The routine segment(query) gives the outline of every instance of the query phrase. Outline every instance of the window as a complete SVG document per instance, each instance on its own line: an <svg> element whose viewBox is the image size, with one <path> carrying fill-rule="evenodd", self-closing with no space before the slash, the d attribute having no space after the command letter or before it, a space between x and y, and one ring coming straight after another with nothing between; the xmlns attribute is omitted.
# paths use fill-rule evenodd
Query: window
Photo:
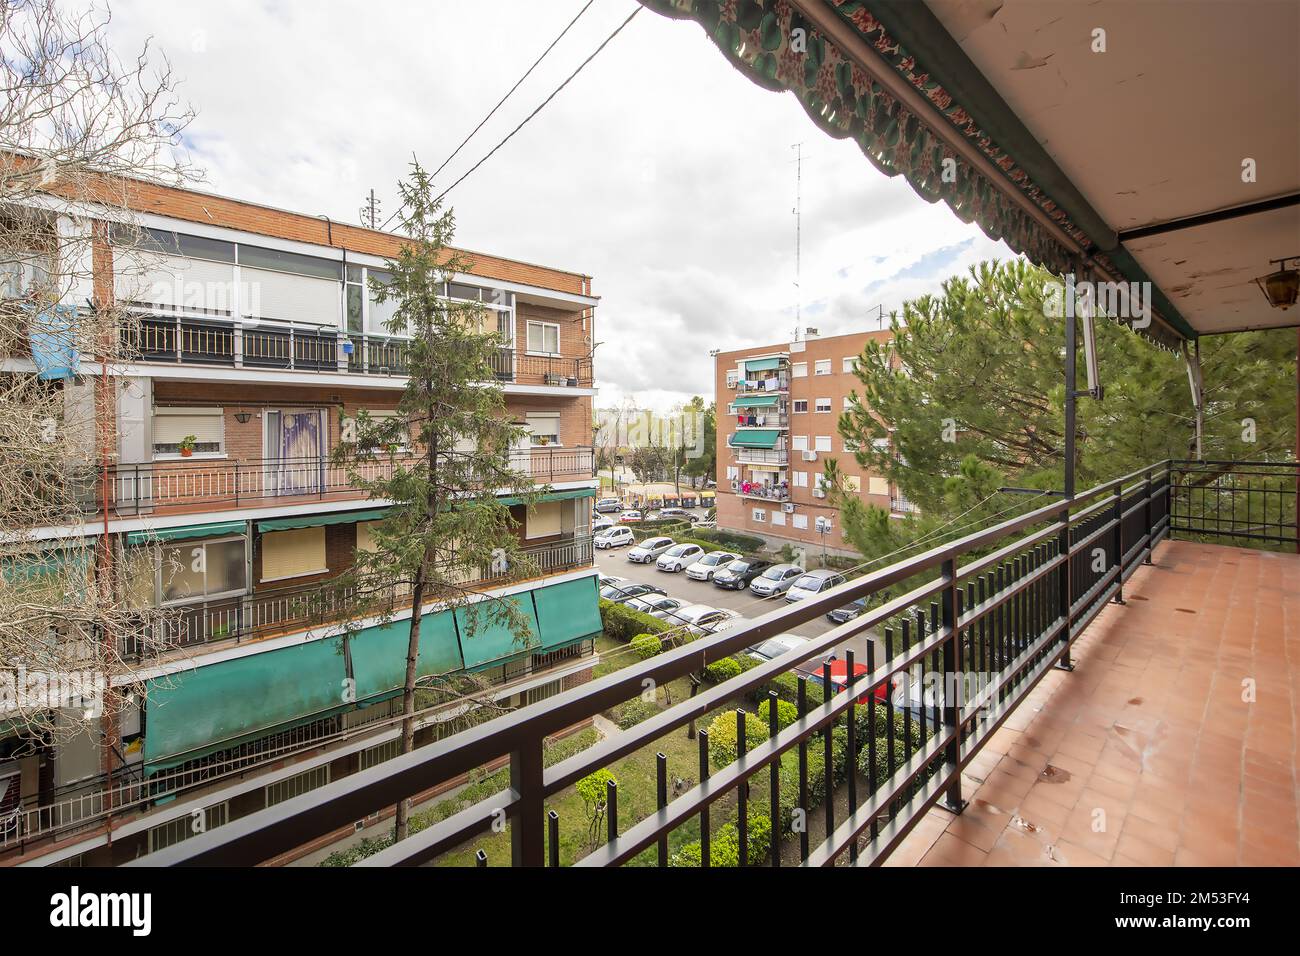
<svg viewBox="0 0 1300 956"><path fill-rule="evenodd" d="M815 361L815 375L819 376L832 374L831 359L825 359Z"/></svg>
<svg viewBox="0 0 1300 956"><path fill-rule="evenodd" d="M854 395L849 395L843 397L842 404L843 411L848 411L852 409L854 402Z"/></svg>
<svg viewBox="0 0 1300 956"><path fill-rule="evenodd" d="M560 328L558 324L529 321L527 325L527 340L526 347L528 352L555 355L560 354Z"/></svg>
<svg viewBox="0 0 1300 956"><path fill-rule="evenodd" d="M373 409L366 409L367 413L370 419L372 428L390 428L389 422L398 422L402 420L402 414L395 410ZM391 450L401 453L408 452L410 443L410 433L409 422L405 422L405 427L397 426L396 431L396 438L395 447Z"/></svg>
<svg viewBox="0 0 1300 956"><path fill-rule="evenodd" d="M842 359L842 371L845 373L853 373L856 371L858 364L858 356L849 356Z"/></svg>
<svg viewBox="0 0 1300 956"><path fill-rule="evenodd" d="M825 474L820 472L815 474L815 483L814 487L819 490L826 490L829 486Z"/></svg>
<svg viewBox="0 0 1300 956"><path fill-rule="evenodd" d="M326 785L330 782L330 767L327 763L264 787L267 808Z"/></svg>
<svg viewBox="0 0 1300 956"><path fill-rule="evenodd" d="M148 832L149 853L154 853L181 842L196 834L193 827L197 820L197 811L155 827L150 828ZM203 833L225 824L228 820L229 803L225 802L207 808L203 811L205 815Z"/></svg>
<svg viewBox="0 0 1300 956"><path fill-rule="evenodd" d="M230 538L205 541L181 541L174 544L165 544L160 549L160 575L162 599L165 603L246 591L246 561L244 536Z"/></svg>
<svg viewBox="0 0 1300 956"><path fill-rule="evenodd" d="M815 407L817 413L830 413L832 409L831 406L831 398L817 398Z"/></svg>
<svg viewBox="0 0 1300 956"><path fill-rule="evenodd" d="M727 388L735 388L738 381L738 373L736 369L727 370L726 377L726 384Z"/></svg>
<svg viewBox="0 0 1300 956"><path fill-rule="evenodd" d="M815 441L814 450L820 452L830 452L832 449L831 444L832 440L831 436L816 436Z"/></svg>
<svg viewBox="0 0 1300 956"><path fill-rule="evenodd" d="M262 569L261 582L267 582L323 573L329 570L326 556L325 527L317 527L270 532L261 536Z"/></svg>
<svg viewBox="0 0 1300 956"><path fill-rule="evenodd" d="M843 485L845 490L852 493L857 493L861 491L861 481L859 476L851 475L843 475Z"/></svg>
<svg viewBox="0 0 1300 956"><path fill-rule="evenodd" d="M808 450L808 437L804 435L799 435L791 437L791 449L794 451L803 451Z"/></svg>
<svg viewBox="0 0 1300 956"><path fill-rule="evenodd" d="M179 455L181 441L192 435L196 439L193 452L199 455L220 455L223 451L224 426L223 421L223 409L219 407L167 407L154 409L153 426L153 455L158 456L170 456Z"/></svg>
<svg viewBox="0 0 1300 956"><path fill-rule="evenodd" d="M883 478L875 476L869 476L868 481L868 494L884 496L888 495L889 489L887 480Z"/></svg>
<svg viewBox="0 0 1300 956"><path fill-rule="evenodd" d="M808 400L793 400L793 413L798 414L807 413L808 409Z"/></svg>
<svg viewBox="0 0 1300 956"><path fill-rule="evenodd" d="M532 446L555 445L560 444L560 412L527 412L525 422L525 428L530 432Z"/></svg>
<svg viewBox="0 0 1300 956"><path fill-rule="evenodd" d="M755 523L764 523L766 520L766 512L764 509L756 508L752 510L752 518Z"/></svg>
<svg viewBox="0 0 1300 956"><path fill-rule="evenodd" d="M360 751L359 756L359 770L366 770L386 761L394 758L400 754L401 739L394 739Z"/></svg>
<svg viewBox="0 0 1300 956"><path fill-rule="evenodd" d="M562 506L565 502L557 501L539 503L529 510L525 522L525 538L529 539L554 536L561 533Z"/></svg>
<svg viewBox="0 0 1300 956"><path fill-rule="evenodd" d="M726 476L728 480L737 480L739 477L739 466L728 466Z"/></svg>
<svg viewBox="0 0 1300 956"><path fill-rule="evenodd" d="M793 363L791 367L791 374L793 378L803 377L807 377L808 371L806 362L800 362L798 363Z"/></svg>
<svg viewBox="0 0 1300 956"><path fill-rule="evenodd" d="M771 516L771 523L775 526L784 526L786 523L786 517L784 513L780 511L772 511Z"/></svg>
<svg viewBox="0 0 1300 956"><path fill-rule="evenodd" d="M271 271L336 281L342 280L342 265L340 261L284 251L240 244L238 248L238 260L241 267L248 267L258 270Z"/></svg>
<svg viewBox="0 0 1300 956"><path fill-rule="evenodd" d="M797 471L793 473L793 483L795 487L808 487L808 472Z"/></svg>
<svg viewBox="0 0 1300 956"><path fill-rule="evenodd" d="M859 445L857 442L850 439L843 439L843 451L850 454L856 454L859 449Z"/></svg>
<svg viewBox="0 0 1300 956"><path fill-rule="evenodd" d="M792 515L792 524L795 529L807 529L808 523L807 515L797 514Z"/></svg>

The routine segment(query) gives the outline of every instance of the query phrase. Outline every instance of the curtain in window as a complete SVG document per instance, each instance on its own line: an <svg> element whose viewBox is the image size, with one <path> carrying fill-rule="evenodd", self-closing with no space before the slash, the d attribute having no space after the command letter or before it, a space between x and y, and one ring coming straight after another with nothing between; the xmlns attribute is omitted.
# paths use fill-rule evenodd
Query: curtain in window
<svg viewBox="0 0 1300 956"><path fill-rule="evenodd" d="M279 463L269 476L279 495L297 495L318 493L322 487L324 464L320 410L278 411L268 413L268 436L269 456Z"/></svg>

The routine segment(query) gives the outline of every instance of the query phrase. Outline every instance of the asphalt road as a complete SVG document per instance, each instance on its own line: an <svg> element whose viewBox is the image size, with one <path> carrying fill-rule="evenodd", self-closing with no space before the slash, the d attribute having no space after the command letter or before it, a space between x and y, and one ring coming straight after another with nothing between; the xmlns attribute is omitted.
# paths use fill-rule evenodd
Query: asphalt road
<svg viewBox="0 0 1300 956"><path fill-rule="evenodd" d="M690 579L683 573L670 573L658 571L654 564L644 565L631 562L625 557L630 548L595 550L597 567L603 575L614 575L626 578L633 582L657 586L671 597L691 603L699 603L735 611L752 620L780 606L786 606L783 596L775 600L756 597L749 590L735 591L716 587L710 582L701 582ZM794 626L789 632L805 637L817 637L827 632L835 626L822 615L812 620ZM866 663L869 635L856 635L839 646L854 650L858 662Z"/></svg>

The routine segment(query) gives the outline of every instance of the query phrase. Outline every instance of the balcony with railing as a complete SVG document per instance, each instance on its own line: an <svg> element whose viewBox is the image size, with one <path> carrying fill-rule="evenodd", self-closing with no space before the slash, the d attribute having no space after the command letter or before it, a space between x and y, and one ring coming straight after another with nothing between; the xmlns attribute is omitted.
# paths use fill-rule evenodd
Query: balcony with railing
<svg viewBox="0 0 1300 956"><path fill-rule="evenodd" d="M166 459L148 463L108 465L107 472L88 466L58 479L72 483L76 497L88 513L102 513L106 497L110 515L119 517L192 513L269 505L289 505L325 501L364 500L367 496L357 479L368 481L387 479L399 468L410 468L420 460L406 453L380 455L343 464L328 457L265 459ZM594 476L594 450L589 447L540 446L510 450L509 466L539 484L586 480Z"/></svg>
<svg viewBox="0 0 1300 956"><path fill-rule="evenodd" d="M238 828L212 830L151 858L150 863L248 864L264 860L429 785L507 755L511 786L368 858L366 865L422 864L453 848L473 847L504 810L511 823L510 863L558 866L562 821L547 805L573 783L629 754L654 750L664 736L748 697L775 701L774 678L808 664L834 692L812 703L806 674L800 676L796 720L781 728L773 705L765 740L740 732L738 757L714 767L707 733L698 734L700 760L678 768L659 755L657 808L628 819L616 784L607 787L606 833L578 862L588 866L619 865L640 857L667 866L670 834L682 825L698 826L704 861L724 808L745 835L750 800L767 791L765 812L774 822L796 807L804 811L804 828L772 827L759 846L740 836L739 860L867 865L891 860L978 861L1126 862L1115 850L1128 812L1151 833L1152 806L1182 820L1162 826L1188 861L1259 855L1239 819L1266 818L1289 779L1295 742L1290 695L1300 670L1286 655L1300 608L1300 555L1223 547L1218 540L1296 548L1296 464L1226 466L1164 461L1069 498L1051 502L731 629L708 635L384 765L245 818ZM541 757L546 736L639 695L648 680L659 687L859 598L869 599L865 613L548 768ZM1226 837L1206 837L1199 813L1217 799L1234 828ZM1078 816L1043 815L1027 793L1053 789L1048 807L1078 803ZM1090 805L1110 804L1112 827L1090 842ZM987 850L954 860L956 832L977 843L987 829ZM1241 675L1260 682L1260 705L1242 701ZM831 653L844 657L849 683L832 679ZM862 673L848 641L867 637ZM1162 802L1160 792L1181 787L1192 793ZM910 694L920 675L938 690ZM667 779L695 774L669 796ZM836 797L810 806L812 787ZM1294 844L1294 820L1282 826Z"/></svg>
<svg viewBox="0 0 1300 956"><path fill-rule="evenodd" d="M739 464L751 464L775 466L787 466L789 462L789 450L783 446L768 448L755 448L739 447L732 445L732 460Z"/></svg>
<svg viewBox="0 0 1300 956"><path fill-rule="evenodd" d="M277 321L244 321L220 317L147 314L122 330L124 357L142 362L231 368L398 377L406 376L406 340L391 336L342 332L334 327ZM566 387L591 387L592 365L590 358L536 355L511 347L500 349L492 364L496 379L504 383Z"/></svg>

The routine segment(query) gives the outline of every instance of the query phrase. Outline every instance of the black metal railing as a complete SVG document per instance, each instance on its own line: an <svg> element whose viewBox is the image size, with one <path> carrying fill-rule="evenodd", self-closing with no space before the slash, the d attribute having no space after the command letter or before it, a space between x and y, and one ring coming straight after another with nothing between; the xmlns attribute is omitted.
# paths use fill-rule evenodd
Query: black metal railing
<svg viewBox="0 0 1300 956"><path fill-rule="evenodd" d="M1203 461L1172 463L1171 530L1207 540L1227 538L1239 543L1252 543L1258 546L1275 545L1300 549L1300 527L1297 523L1298 466L1293 462L1256 462Z"/></svg>
<svg viewBox="0 0 1300 956"><path fill-rule="evenodd" d="M770 791L766 811L773 824L765 846L740 845L740 861L779 860L789 841L798 842L797 860L811 864L878 863L890 854L931 806L942 800L954 812L964 807L961 771L1052 666L1070 664L1070 645L1110 600L1121 598L1123 583L1167 534L1170 462L1162 462L1069 499L1053 502L738 626L700 638L431 746L200 836L150 857L150 863L246 864L260 861L502 756L510 758L510 787L368 858L366 866L423 863L489 829L504 811L510 821L512 864L558 864L557 818L546 802L582 778L742 698L775 700L774 680L802 666L821 671L830 696L815 702L806 675L798 678L798 718L782 729L774 716L761 743L739 732L736 759L712 770L708 733L701 734L699 766L669 768L660 755L657 810L639 820L619 820L617 787L608 790L607 838L578 862L582 865L620 865L644 853L665 866L671 832L698 818L704 861L709 860L710 810L734 794L737 833L747 834L751 781L766 776ZM666 684L861 597L885 602L784 654L710 687L554 766L544 767L543 741L558 731ZM695 774L700 777L669 801L665 784L670 773ZM847 640L869 637L864 661L844 647ZM802 836L786 835L794 812L810 821ZM846 667L838 681L827 655L840 654Z"/></svg>

